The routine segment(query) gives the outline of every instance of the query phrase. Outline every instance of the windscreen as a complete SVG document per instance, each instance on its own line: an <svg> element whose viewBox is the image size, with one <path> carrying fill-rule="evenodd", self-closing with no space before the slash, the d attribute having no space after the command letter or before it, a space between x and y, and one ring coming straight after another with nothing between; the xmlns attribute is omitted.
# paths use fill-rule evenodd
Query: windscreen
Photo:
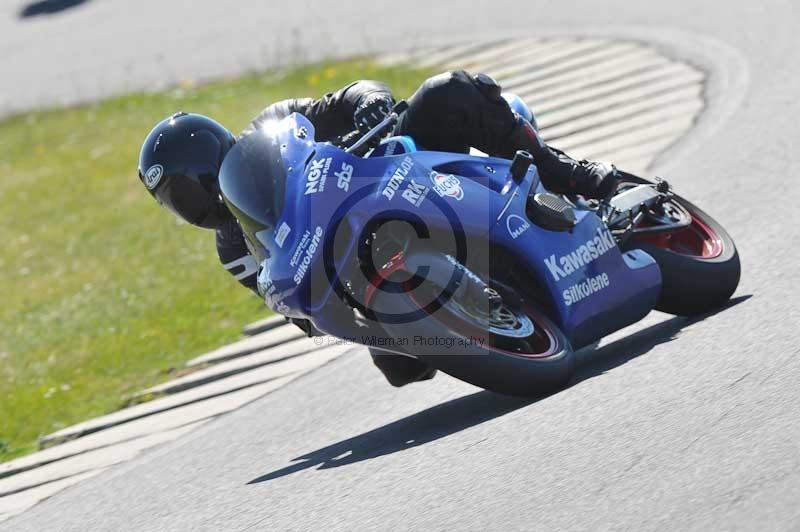
<svg viewBox="0 0 800 532"><path fill-rule="evenodd" d="M286 180L286 170L277 138L263 130L259 130L240 139L226 155L220 170L220 187L224 200L241 225L245 235L252 247L258 261L266 259L267 251L255 235L266 230L269 234L274 228L283 208Z"/></svg>

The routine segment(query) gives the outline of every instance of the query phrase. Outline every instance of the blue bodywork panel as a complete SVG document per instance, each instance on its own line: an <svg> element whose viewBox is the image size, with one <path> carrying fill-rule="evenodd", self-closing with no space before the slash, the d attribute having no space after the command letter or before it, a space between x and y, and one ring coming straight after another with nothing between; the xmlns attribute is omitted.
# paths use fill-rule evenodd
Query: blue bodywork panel
<svg viewBox="0 0 800 532"><path fill-rule="evenodd" d="M592 211L576 210L578 223L571 232L555 232L538 227L526 215L527 196L543 189L534 165L518 184L509 178L510 160L419 150L409 137L391 137L365 158L354 156L330 144L315 142L313 126L304 116L294 114L257 135L271 135L285 167L285 188L282 207L275 219L266 220L249 237L250 248L263 265L259 288L272 310L291 317L310 319L320 331L340 337L353 336L353 330L343 330L342 320L323 311L341 268L357 251L364 227L376 216L412 221L422 220L429 228L461 234L468 244L477 238L512 252L520 268L525 268L545 287L552 306L551 315L577 348L638 320L651 310L661 290L661 274L653 258L641 250L621 252L603 223ZM235 177L223 167L221 182L224 195Z"/></svg>

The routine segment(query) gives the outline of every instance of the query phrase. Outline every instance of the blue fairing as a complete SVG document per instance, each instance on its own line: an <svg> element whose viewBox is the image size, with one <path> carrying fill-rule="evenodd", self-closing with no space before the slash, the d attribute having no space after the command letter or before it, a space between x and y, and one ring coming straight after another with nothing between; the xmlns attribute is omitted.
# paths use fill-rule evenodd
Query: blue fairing
<svg viewBox="0 0 800 532"><path fill-rule="evenodd" d="M291 317L310 319L319 330L338 336L353 336L353 329L345 329L339 316L328 316L323 308L332 294L340 269L356 253L362 230L376 216L413 221L422 219L428 227L464 236L466 243L479 240L501 246L515 255L521 268L526 268L544 287L552 302L553 317L578 347L642 318L653 307L660 290L660 273L653 259L643 251L620 252L601 220L590 211L578 211L578 223L572 232L554 232L539 228L526 217L525 209L527 194L542 189L535 167L531 167L521 184L508 180L509 160L418 150L410 138L392 138L367 158L353 156L329 144L315 142L313 127L305 117L294 114L262 133L276 137L286 172L285 198L277 220L265 221L259 234L248 238L255 254L265 262L259 285L270 308Z"/></svg>

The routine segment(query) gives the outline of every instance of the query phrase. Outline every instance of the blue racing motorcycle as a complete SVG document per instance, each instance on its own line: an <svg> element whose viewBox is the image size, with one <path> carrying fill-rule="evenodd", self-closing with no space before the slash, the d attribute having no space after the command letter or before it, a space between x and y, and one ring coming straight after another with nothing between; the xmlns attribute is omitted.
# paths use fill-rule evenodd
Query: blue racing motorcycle
<svg viewBox="0 0 800 532"><path fill-rule="evenodd" d="M722 227L698 207L674 194L666 181L651 182L623 172L615 194L601 201L554 194L544 189L530 155L520 150L512 160L423 150L409 137L392 137L376 142L392 127L407 105L401 101L384 121L347 148L315 141L312 123L297 113L241 139L225 157L220 173L221 194L243 228L249 249L260 264L259 289L269 307L302 327L309 335L328 334L378 350L416 357L453 376L488 390L517 395L537 395L562 386L572 377L574 351L643 318L653 309L684 315L706 312L728 300L737 287L741 270L733 240Z"/></svg>

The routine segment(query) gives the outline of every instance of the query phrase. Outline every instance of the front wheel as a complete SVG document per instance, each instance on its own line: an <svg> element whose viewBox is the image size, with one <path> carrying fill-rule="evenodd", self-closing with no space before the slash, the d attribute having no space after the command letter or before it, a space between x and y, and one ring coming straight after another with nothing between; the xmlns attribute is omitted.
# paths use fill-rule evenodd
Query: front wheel
<svg viewBox="0 0 800 532"><path fill-rule="evenodd" d="M687 226L676 231L635 234L626 244L626 249L641 249L651 255L660 267L662 278L662 291L655 309L677 315L693 315L705 313L718 307L730 298L737 288L740 277L740 260L733 240L726 230L708 214L692 203L675 195L664 207L662 215L665 223L682 218L688 222Z"/></svg>
<svg viewBox="0 0 800 532"><path fill-rule="evenodd" d="M407 342L406 350L431 366L459 379L485 389L504 394L523 396L537 396L562 388L571 378L574 366L574 355L568 339L556 324L537 308L521 302L512 302L513 297L506 297L488 313L452 296L431 306L428 295L420 295L428 288L430 293L436 290L432 285L424 285L408 292L393 292L377 290L372 307L396 315L418 315L417 319L403 323L381 323L388 336Z"/></svg>

